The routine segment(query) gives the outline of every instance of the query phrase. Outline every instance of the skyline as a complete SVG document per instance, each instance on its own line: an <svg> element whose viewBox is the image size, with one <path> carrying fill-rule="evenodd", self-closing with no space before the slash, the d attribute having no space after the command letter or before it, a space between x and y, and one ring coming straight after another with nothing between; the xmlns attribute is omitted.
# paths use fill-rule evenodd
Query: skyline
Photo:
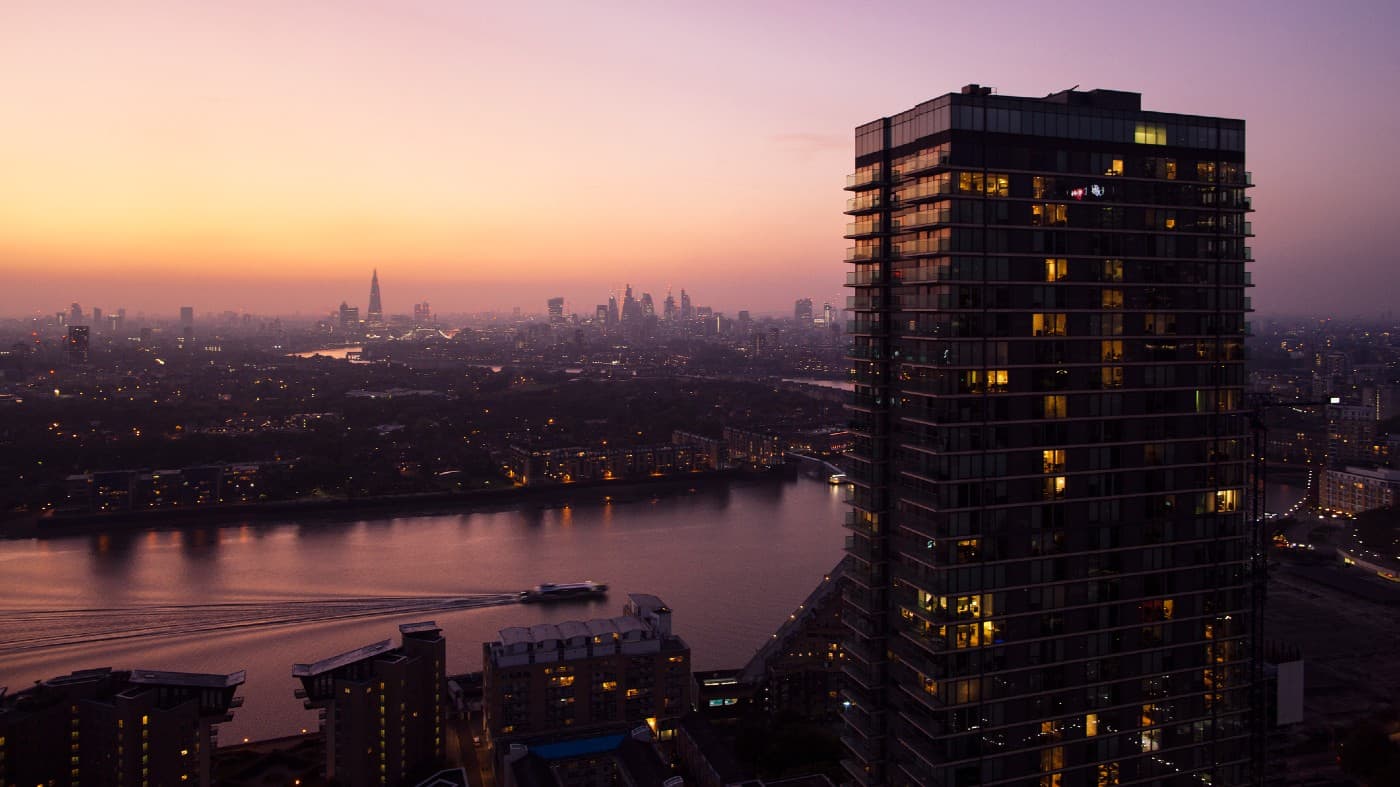
<svg viewBox="0 0 1400 787"><path fill-rule="evenodd" d="M941 46L884 52L877 70L869 47L880 25L830 4L661 8L632 4L511 8L371 3L211 6L152 2L126 6L17 4L0 9L0 66L16 77L0 113L9 142L1 148L0 259L12 284L0 297L0 314L28 315L72 302L159 313L192 303L198 311L320 312L344 299L363 300L363 271L386 270L389 307L429 299L441 313L529 308L555 294L588 304L602 281L680 282L715 310L783 313L800 294L838 303L844 251L841 181L849 168L851 128L891 106L910 106L972 81L1006 94L1036 96L1069 87L1141 89L1146 110L1216 113L1246 119L1256 208L1254 304L1260 315L1334 313L1357 317L1382 314L1396 281L1382 208L1400 195L1400 164L1375 152L1386 130L1400 125L1400 110L1371 99L1396 92L1400 60L1384 39L1400 12L1379 3L1353 4L1344 19L1321 10L1252 4L1212 9L1209 29L1196 29L1194 12L1163 20L1090 3L1045 21L1026 3L1025 13L888 4L910 27L947 32ZM1195 41L1192 59L1179 63L1182 41Z"/></svg>

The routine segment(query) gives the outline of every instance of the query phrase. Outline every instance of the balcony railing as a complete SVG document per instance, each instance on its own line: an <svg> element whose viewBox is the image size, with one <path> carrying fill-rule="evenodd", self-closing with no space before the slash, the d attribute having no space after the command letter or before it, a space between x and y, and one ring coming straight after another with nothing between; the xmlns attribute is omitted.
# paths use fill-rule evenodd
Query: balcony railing
<svg viewBox="0 0 1400 787"><path fill-rule="evenodd" d="M892 229L896 231L908 231L948 222L952 212L945 206L940 209L922 210L902 216L894 217L891 222Z"/></svg>
<svg viewBox="0 0 1400 787"><path fill-rule="evenodd" d="M877 192L857 196L849 198L846 203L846 213L854 213L877 210L883 206L883 202L882 195Z"/></svg>
<svg viewBox="0 0 1400 787"><path fill-rule="evenodd" d="M893 257L903 257L944 253L951 250L951 238L927 238L895 244Z"/></svg>
<svg viewBox="0 0 1400 787"><path fill-rule="evenodd" d="M884 280L879 271L855 271L846 273L846 286L868 286L881 284Z"/></svg>
<svg viewBox="0 0 1400 787"><path fill-rule="evenodd" d="M948 151L940 151L935 153L925 153L894 168L894 175L899 176L908 176L947 165L951 157Z"/></svg>
<svg viewBox="0 0 1400 787"><path fill-rule="evenodd" d="M867 186L881 182L884 174L881 167L877 166L858 171L847 176L846 179L846 189L852 189L863 188Z"/></svg>
<svg viewBox="0 0 1400 787"><path fill-rule="evenodd" d="M849 262L868 261L874 260L880 258L879 248L876 246L871 246L861 247L847 247L845 260Z"/></svg>
<svg viewBox="0 0 1400 787"><path fill-rule="evenodd" d="M871 220L853 222L846 225L845 237L852 238L877 234L883 230L882 222L878 218Z"/></svg>

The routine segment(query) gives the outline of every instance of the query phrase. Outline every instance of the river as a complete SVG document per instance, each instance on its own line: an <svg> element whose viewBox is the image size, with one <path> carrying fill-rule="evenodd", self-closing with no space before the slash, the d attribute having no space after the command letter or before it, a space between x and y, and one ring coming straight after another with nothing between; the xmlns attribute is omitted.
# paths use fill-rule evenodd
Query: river
<svg viewBox="0 0 1400 787"><path fill-rule="evenodd" d="M268 523L0 542L0 684L16 691L38 680L96 666L219 672L248 670L244 706L219 730L222 743L281 736L316 727L316 720L293 695L292 663L310 662L386 638L398 639L397 623L435 619L447 636L450 673L481 670L481 643L506 626L617 615L629 592L656 593L674 609L674 629L691 644L697 670L741 666L842 557L844 505L837 487L802 478L745 482L642 502L574 504L570 507L327 523ZM588 580L610 583L610 599L555 605L502 603L507 595L542 582Z"/></svg>

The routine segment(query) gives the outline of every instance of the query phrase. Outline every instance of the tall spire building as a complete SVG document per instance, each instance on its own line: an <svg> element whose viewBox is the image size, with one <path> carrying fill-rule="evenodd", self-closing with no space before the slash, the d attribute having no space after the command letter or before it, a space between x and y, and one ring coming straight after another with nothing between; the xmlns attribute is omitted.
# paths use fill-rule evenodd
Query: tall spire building
<svg viewBox="0 0 1400 787"><path fill-rule="evenodd" d="M1142 784L1222 787L1252 782L1262 761L1260 642L1262 547L1245 511L1250 435L1243 401L1250 223L1244 121L1143 111L1139 93L1069 90L1042 98L1005 97L972 85L855 129L855 172L847 180L850 249L853 460L849 552L855 564L842 618L849 630L845 703L847 772L860 785L1024 785L1054 787Z"/></svg>
<svg viewBox="0 0 1400 787"><path fill-rule="evenodd" d="M370 323L383 323L383 314L379 282L377 276L377 268L372 272L372 278L366 320Z"/></svg>

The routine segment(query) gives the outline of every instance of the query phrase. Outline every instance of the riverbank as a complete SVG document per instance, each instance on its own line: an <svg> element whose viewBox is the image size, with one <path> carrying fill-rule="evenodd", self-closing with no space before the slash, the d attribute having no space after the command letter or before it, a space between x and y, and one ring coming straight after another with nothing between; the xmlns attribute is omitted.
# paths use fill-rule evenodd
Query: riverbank
<svg viewBox="0 0 1400 787"><path fill-rule="evenodd" d="M519 508L523 506L549 508L577 502L620 503L671 495L738 482L790 477L796 473L789 467L768 470L730 469L689 473L684 475L608 480L558 485L354 498L326 498L217 505L175 509L162 509L12 520L0 525L0 538L37 538L67 536L113 530L143 530L293 520L351 521L371 517L401 517L432 516L469 511Z"/></svg>

